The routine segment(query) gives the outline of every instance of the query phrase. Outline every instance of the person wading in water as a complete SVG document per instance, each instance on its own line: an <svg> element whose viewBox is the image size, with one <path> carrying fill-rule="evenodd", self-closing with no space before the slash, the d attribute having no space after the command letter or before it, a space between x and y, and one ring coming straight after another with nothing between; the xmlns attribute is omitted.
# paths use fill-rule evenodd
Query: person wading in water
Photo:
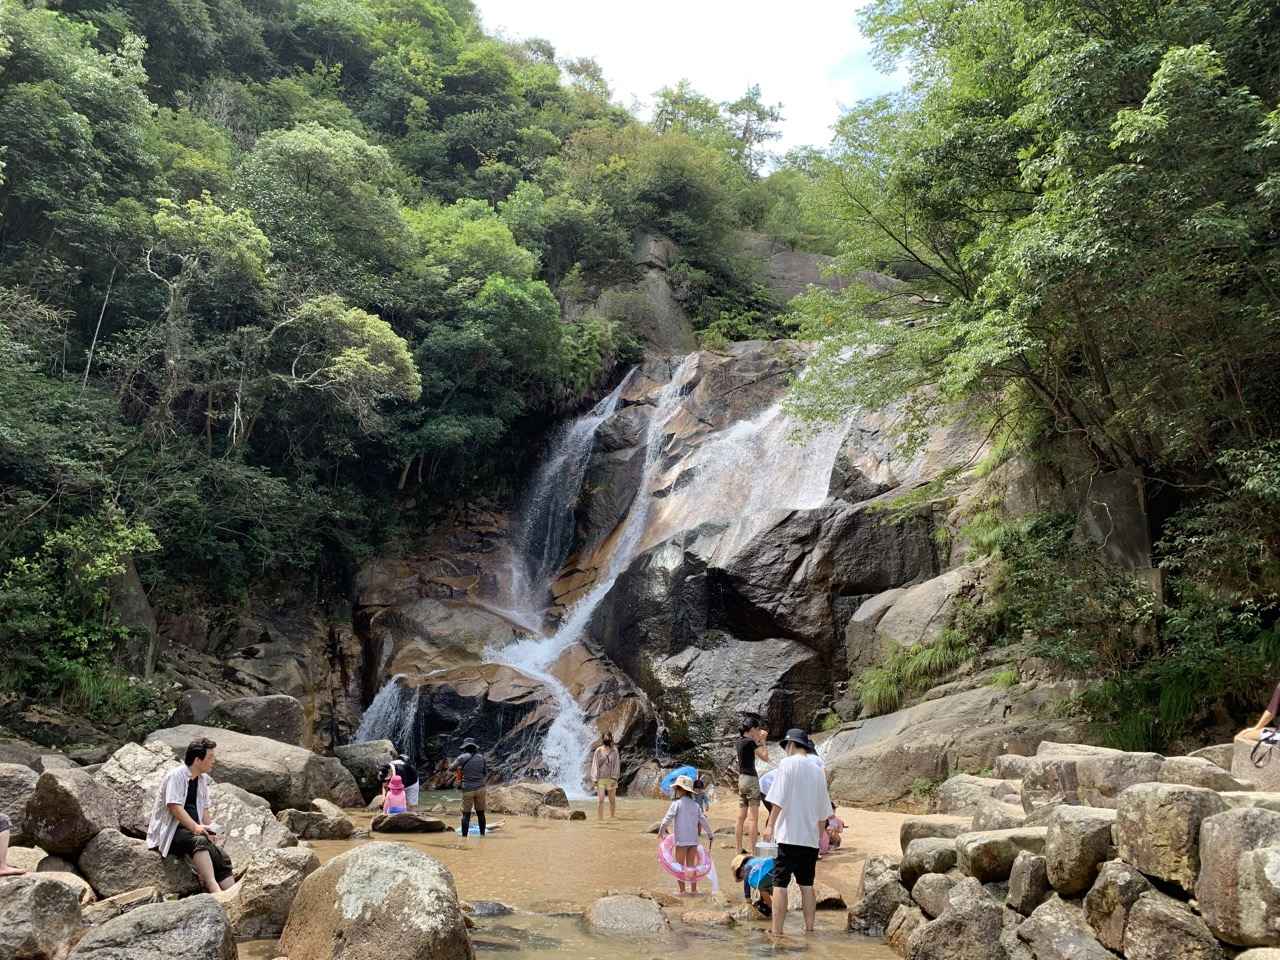
<svg viewBox="0 0 1280 960"><path fill-rule="evenodd" d="M472 810L475 810L480 835L484 836L486 832L485 799L485 787L488 775L487 762L474 739L469 738L464 741L461 754L454 762L451 768L460 774L462 795L461 831L463 838L468 837Z"/></svg>
<svg viewBox="0 0 1280 960"><path fill-rule="evenodd" d="M620 755L614 744L612 733L605 733L600 746L593 752L591 766L591 778L595 784L598 801L598 820L603 820L606 795L609 803L610 818L616 818L616 794L620 772Z"/></svg>

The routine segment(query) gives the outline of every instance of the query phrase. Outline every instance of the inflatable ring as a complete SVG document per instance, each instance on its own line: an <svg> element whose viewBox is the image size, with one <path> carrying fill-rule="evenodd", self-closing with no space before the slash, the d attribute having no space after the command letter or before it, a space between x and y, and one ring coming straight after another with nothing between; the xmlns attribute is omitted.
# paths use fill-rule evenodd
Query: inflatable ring
<svg viewBox="0 0 1280 960"><path fill-rule="evenodd" d="M665 871L679 881L694 883L706 877L714 870L714 865L708 852L702 845L698 846L698 862L692 866L686 866L676 862L674 836L668 835L659 843L657 855L659 863Z"/></svg>

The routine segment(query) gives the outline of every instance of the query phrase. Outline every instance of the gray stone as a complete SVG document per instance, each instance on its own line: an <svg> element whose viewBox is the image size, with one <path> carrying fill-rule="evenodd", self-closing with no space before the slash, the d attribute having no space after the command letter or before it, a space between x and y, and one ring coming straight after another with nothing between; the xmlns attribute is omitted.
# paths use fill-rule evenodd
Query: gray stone
<svg viewBox="0 0 1280 960"><path fill-rule="evenodd" d="M670 924L660 906L653 899L632 895L622 894L598 899L592 903L587 913L587 924L592 932L611 937L664 938L670 935Z"/></svg>
<svg viewBox="0 0 1280 960"><path fill-rule="evenodd" d="M1075 769L1079 802L1087 806L1115 808L1120 793L1128 787L1137 784L1158 781L1166 762L1162 755L1151 753L1122 752L1110 755L1083 757L1075 761Z"/></svg>
<svg viewBox="0 0 1280 960"><path fill-rule="evenodd" d="M1280 792L1280 751L1275 748L1262 748L1264 759L1262 766L1256 766L1251 759L1252 752L1255 745L1254 741L1237 740L1233 742L1233 753L1230 768L1231 775L1239 780L1247 780L1253 784L1255 790L1262 792Z"/></svg>
<svg viewBox="0 0 1280 960"><path fill-rule="evenodd" d="M214 706L205 721L207 725L300 746L304 744L309 729L302 704L294 697L282 694L274 695L247 697L221 701Z"/></svg>
<svg viewBox="0 0 1280 960"><path fill-rule="evenodd" d="M992 774L994 778L1012 780L1022 780L1029 771L1035 768L1037 758L1016 754L1003 754L996 757L992 765Z"/></svg>
<svg viewBox="0 0 1280 960"><path fill-rule="evenodd" d="M919 817L908 817L903 820L900 827L900 846L904 853L913 840L925 838L943 838L954 839L964 833L973 832L972 818L965 818L946 816L921 816Z"/></svg>
<svg viewBox="0 0 1280 960"><path fill-rule="evenodd" d="M948 779L938 787L931 798L930 813L975 816L983 803L993 799L1005 801L1018 798L1020 793L1020 782L979 777L966 774L959 774Z"/></svg>
<svg viewBox="0 0 1280 960"><path fill-rule="evenodd" d="M80 942L70 956L73 960L236 960L237 953L232 931L224 910L211 895L201 894L186 899L139 906L91 930Z"/></svg>
<svg viewBox="0 0 1280 960"><path fill-rule="evenodd" d="M1017 937L1029 946L1035 960L1114 960L1114 956L1096 940L1080 908L1054 896L1039 907L1017 929Z"/></svg>
<svg viewBox="0 0 1280 960"><path fill-rule="evenodd" d="M452 875L439 861L403 843L373 842L355 848L332 859L306 877L298 891L280 940L280 953L308 960L417 960L423 956L438 960L472 960L472 951Z"/></svg>
<svg viewBox="0 0 1280 960"><path fill-rule="evenodd" d="M1280 946L1280 890L1273 886L1257 871L1258 851L1280 844L1280 814L1267 809L1243 807L1216 814L1202 821L1199 841L1200 867L1195 890L1201 913L1209 927L1219 939L1238 946Z"/></svg>
<svg viewBox="0 0 1280 960"><path fill-rule="evenodd" d="M911 891L912 898L929 919L935 919L943 913L948 905L951 891L960 881L960 877L953 874L929 873L918 878Z"/></svg>
<svg viewBox="0 0 1280 960"><path fill-rule="evenodd" d="M193 724L201 724L206 721L215 704L215 700L207 691L194 689L185 691L180 695L171 721L174 725Z"/></svg>
<svg viewBox="0 0 1280 960"><path fill-rule="evenodd" d="M1203 820L1226 809L1224 801L1215 793L1201 788L1155 783L1144 783L1127 788L1119 797L1116 831L1119 858L1131 864L1148 876L1174 884L1189 892L1193 889L1200 867L1199 832Z"/></svg>
<svg viewBox="0 0 1280 960"><path fill-rule="evenodd" d="M1007 897L1005 902L1006 906L1023 916L1028 916L1047 899L1052 890L1048 877L1046 857L1021 850L1015 859L1011 869Z"/></svg>
<svg viewBox="0 0 1280 960"><path fill-rule="evenodd" d="M1124 955L1129 960L1226 960L1227 955L1203 921L1184 904L1154 890L1141 895L1130 910L1124 936Z"/></svg>
<svg viewBox="0 0 1280 960"><path fill-rule="evenodd" d="M443 820L409 811L392 814L379 814L373 818L370 827L373 832L392 833L434 833L443 832L448 829Z"/></svg>
<svg viewBox="0 0 1280 960"><path fill-rule="evenodd" d="M1205 747L1191 752L1188 756L1208 760L1227 772L1231 772L1234 747L1233 743L1224 743Z"/></svg>
<svg viewBox="0 0 1280 960"><path fill-rule="evenodd" d="M898 907L911 905L911 897L900 881L897 872L888 872L864 879L862 895L848 911L848 929L853 932L875 937L883 936L889 921Z"/></svg>
<svg viewBox="0 0 1280 960"><path fill-rule="evenodd" d="M1120 860L1113 860L1102 865L1093 886L1084 899L1085 917L1101 943L1109 949L1119 952L1123 949L1124 933L1130 910L1142 894L1152 889L1150 882L1137 870Z"/></svg>
<svg viewBox="0 0 1280 960"><path fill-rule="evenodd" d="M908 847L903 857L900 868L901 884L910 891L919 877L932 873L945 873L956 865L957 859L956 841L944 838L926 838L913 841Z"/></svg>
<svg viewBox="0 0 1280 960"><path fill-rule="evenodd" d="M313 850L301 847L283 849L263 849L253 855L239 881L233 887L214 896L225 909L236 940L275 939L282 933L296 895L306 877L320 867L319 858Z"/></svg>
<svg viewBox="0 0 1280 960"><path fill-rule="evenodd" d="M334 752L337 758L352 775L360 790L365 804L379 795L381 788L379 773L386 765L398 756L394 744L389 740L355 742L334 747Z"/></svg>
<svg viewBox="0 0 1280 960"><path fill-rule="evenodd" d="M486 794L487 807L492 812L512 815L537 816L539 808L546 806L568 808L567 796L562 789L544 784L526 782L487 788Z"/></svg>
<svg viewBox="0 0 1280 960"><path fill-rule="evenodd" d="M972 564L956 568L931 579L908 588L879 620L876 630L884 643L892 647L908 647L934 642L951 622L956 604L963 598L973 593L980 578L981 564Z"/></svg>
<svg viewBox="0 0 1280 960"><path fill-rule="evenodd" d="M72 871L48 871L42 870L38 872L40 876L50 878L65 884L75 892L83 906L94 902L97 898L93 889L85 878Z"/></svg>
<svg viewBox="0 0 1280 960"><path fill-rule="evenodd" d="M974 879L967 879L957 884L951 891L947 908L936 919L916 929L908 939L908 960L994 960L1003 928L1004 909Z"/></svg>
<svg viewBox="0 0 1280 960"><path fill-rule="evenodd" d="M83 927L80 899L74 888L46 875L33 874L0 881L0 957L22 960L61 960Z"/></svg>
<svg viewBox="0 0 1280 960"><path fill-rule="evenodd" d="M1236 955L1235 960L1280 960L1280 948L1253 948Z"/></svg>
<svg viewBox="0 0 1280 960"><path fill-rule="evenodd" d="M1019 852L1024 850L1038 854L1043 852L1047 831L1042 827L965 834L957 838L958 866L963 874L977 879L983 883L1004 881L1009 878L1013 863Z"/></svg>
<svg viewBox="0 0 1280 960"><path fill-rule="evenodd" d="M100 831L86 846L79 857L79 868L100 898L109 898L143 886L154 886L163 895L185 895L197 892L202 888L194 871L184 860L173 857L162 857L157 850L148 849L144 840L128 837L113 828Z"/></svg>
<svg viewBox="0 0 1280 960"><path fill-rule="evenodd" d="M34 842L49 853L74 858L100 830L117 828L119 822L116 797L112 791L95 781L92 776L79 769L64 769L42 772L28 801L25 814L25 830Z"/></svg>
<svg viewBox="0 0 1280 960"><path fill-rule="evenodd" d="M1092 885L1097 874L1098 865L1114 857L1112 830L1116 820L1116 811L1111 809L1063 805L1056 808L1049 820L1044 848L1049 882L1063 896L1069 898L1084 894Z"/></svg>
<svg viewBox="0 0 1280 960"><path fill-rule="evenodd" d="M31 839L26 829L26 805L35 789L39 774L29 766L6 762L0 764L0 813L8 817L12 823L10 841L11 845L25 845Z"/></svg>
<svg viewBox="0 0 1280 960"><path fill-rule="evenodd" d="M338 840L350 838L354 830L354 822L339 809L338 816L334 816L314 810L290 810L280 811L276 819L300 839L309 840Z"/></svg>
<svg viewBox="0 0 1280 960"><path fill-rule="evenodd" d="M886 929L885 938L888 946L901 956L906 957L910 937L915 930L928 922L924 913L918 908L911 906L900 906L894 912Z"/></svg>
<svg viewBox="0 0 1280 960"><path fill-rule="evenodd" d="M973 831L983 831L1013 829L1026 825L1027 815L1020 804L1014 804L993 799L980 801L973 816Z"/></svg>
<svg viewBox="0 0 1280 960"><path fill-rule="evenodd" d="M99 900L83 908L83 917L86 923L93 926L100 925L140 906L159 902L163 899L162 895L154 886L144 886L112 897Z"/></svg>
<svg viewBox="0 0 1280 960"><path fill-rule="evenodd" d="M1220 792L1229 791L1247 791L1253 788L1253 782L1238 779L1208 758L1186 756L1168 758L1162 764L1159 775L1160 782L1202 787Z"/></svg>
<svg viewBox="0 0 1280 960"><path fill-rule="evenodd" d="M113 791L118 800L119 828L130 836L145 837L152 811L155 793L164 774L175 767L175 760L171 751L161 743L140 744L126 743L114 752L94 774L96 780Z"/></svg>

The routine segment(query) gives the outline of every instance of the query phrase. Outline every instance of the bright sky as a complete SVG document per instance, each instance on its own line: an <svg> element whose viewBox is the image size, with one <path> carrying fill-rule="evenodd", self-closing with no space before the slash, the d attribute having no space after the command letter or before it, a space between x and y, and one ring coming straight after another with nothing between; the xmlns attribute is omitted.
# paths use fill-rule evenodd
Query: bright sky
<svg viewBox="0 0 1280 960"><path fill-rule="evenodd" d="M783 138L771 147L780 152L799 145L825 146L842 106L902 87L905 76L881 74L871 61L869 45L858 30L856 10L863 0L790 0L790 4L757 0L653 0L625 4L612 0L475 0L487 29L515 40L536 36L550 40L561 59L592 55L600 63L618 101L625 105L640 101L642 116L656 90L687 77L698 91L718 101L737 99L752 83L759 83L765 103L783 103Z"/></svg>

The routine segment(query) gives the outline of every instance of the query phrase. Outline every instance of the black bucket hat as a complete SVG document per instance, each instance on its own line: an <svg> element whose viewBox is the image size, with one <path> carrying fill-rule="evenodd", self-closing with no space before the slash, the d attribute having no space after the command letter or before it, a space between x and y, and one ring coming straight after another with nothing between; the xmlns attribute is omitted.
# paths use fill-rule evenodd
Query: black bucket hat
<svg viewBox="0 0 1280 960"><path fill-rule="evenodd" d="M479 747L478 744L474 738L468 737L462 742L461 749L465 750L469 748L478 752Z"/></svg>
<svg viewBox="0 0 1280 960"><path fill-rule="evenodd" d="M805 731L800 728L790 728L780 742L784 747L789 742L794 743L802 747L807 751L811 753L816 753L816 746L809 738Z"/></svg>

